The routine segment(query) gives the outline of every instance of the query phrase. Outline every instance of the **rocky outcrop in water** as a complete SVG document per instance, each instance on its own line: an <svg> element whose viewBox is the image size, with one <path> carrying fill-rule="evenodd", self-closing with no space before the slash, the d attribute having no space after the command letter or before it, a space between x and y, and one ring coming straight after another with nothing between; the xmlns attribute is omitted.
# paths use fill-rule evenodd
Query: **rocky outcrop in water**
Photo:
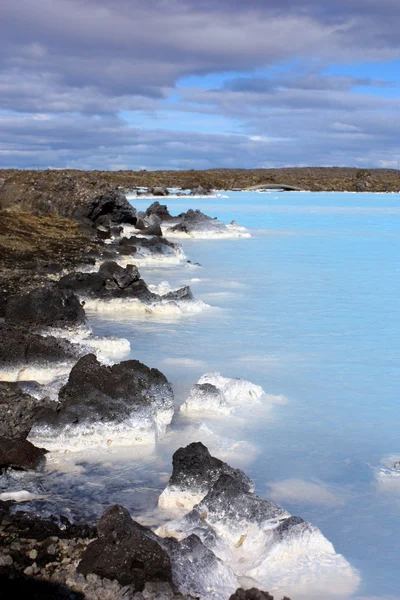
<svg viewBox="0 0 400 600"><path fill-rule="evenodd" d="M20 368L30 364L49 366L57 362L64 361L69 361L75 359L81 355L82 349L65 339L59 338L52 336L44 336L33 333L30 330L2 323L0 323L0 338L2 341L0 344L0 369L4 368L8 369L13 367Z"/></svg>
<svg viewBox="0 0 400 600"><path fill-rule="evenodd" d="M85 313L77 297L71 290L61 290L55 286L46 286L31 291L26 294L22 294L10 297L6 305L5 316L6 323L28 326L36 328L45 327L49 327L62 328L83 325L85 322Z"/></svg>
<svg viewBox="0 0 400 600"><path fill-rule="evenodd" d="M125 361L111 366L102 365L92 353L79 360L71 370L67 384L59 392L59 403L53 408L45 409L38 417L32 431L33 435L41 435L55 437L60 434L70 432L71 436L78 431L85 434L96 432L100 435L105 424L126 424L127 428L134 419L143 420L149 429L160 419L166 422L172 418L173 408L173 391L166 377L156 369L151 369L136 360Z"/></svg>
<svg viewBox="0 0 400 600"><path fill-rule="evenodd" d="M181 506L190 509L205 496L222 475L226 474L239 481L243 487L249 491L254 490L254 484L241 470L232 468L226 463L212 456L204 445L200 442L193 442L184 448L180 448L173 454L173 470L167 487L159 497L159 506Z"/></svg>
<svg viewBox="0 0 400 600"><path fill-rule="evenodd" d="M62 278L57 285L63 290L72 290L83 297L92 297L107 300L119 298L126 299L136 299L141 302L149 304L164 301L170 302L175 301L188 301L193 300L193 296L189 287L185 286L179 289L161 295L151 292L144 280L140 277L140 273L135 265L129 265L124 268L119 265L114 261L106 261L100 267L97 273L73 273Z"/></svg>

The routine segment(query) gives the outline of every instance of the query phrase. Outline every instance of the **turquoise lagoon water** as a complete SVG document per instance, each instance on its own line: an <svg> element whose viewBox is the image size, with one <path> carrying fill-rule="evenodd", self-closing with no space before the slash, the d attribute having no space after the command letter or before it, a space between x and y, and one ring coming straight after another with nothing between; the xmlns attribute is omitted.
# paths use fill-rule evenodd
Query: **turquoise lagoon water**
<svg viewBox="0 0 400 600"><path fill-rule="evenodd" d="M242 377L262 386L269 395L264 410L238 419L228 418L194 422L176 416L166 440L160 444L154 456L138 460L135 469L124 466L120 474L117 467L103 502L117 501L139 512L153 503L170 471L171 453L181 445L201 438L217 454L245 470L256 481L257 493L275 501L318 526L335 547L360 572L361 582L356 598L399 598L400 514L400 478L384 481L377 476L383 460L400 453L400 367L399 344L400 322L400 195L331 193L227 193L227 197L204 199L166 199L173 215L193 207L227 222L234 220L250 229L251 239L183 241L186 256L202 267L164 266L140 269L149 284L167 280L172 286L189 283L196 297L213 307L199 314L173 319L114 314L111 319L98 313L89 316L95 333L117 335L131 340L131 356L163 371L175 387L177 406L184 400L192 384L205 372L218 371L229 377ZM147 207L150 200L131 200L140 211Z"/></svg>

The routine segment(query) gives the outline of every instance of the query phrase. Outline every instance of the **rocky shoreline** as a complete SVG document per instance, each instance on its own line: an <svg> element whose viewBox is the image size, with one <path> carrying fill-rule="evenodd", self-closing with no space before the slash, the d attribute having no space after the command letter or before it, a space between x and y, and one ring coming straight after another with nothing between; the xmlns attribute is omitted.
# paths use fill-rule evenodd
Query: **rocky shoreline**
<svg viewBox="0 0 400 600"><path fill-rule="evenodd" d="M98 342L91 334L84 308L89 302L120 303L149 311L164 309L183 310L196 302L189 287L156 291L141 278L138 263L159 257L185 261L181 247L165 238L165 233L193 236L245 236L243 228L226 225L195 210L173 217L165 206L156 201L143 213L137 213L117 188L64 179L64 185L47 188L42 181L35 192L13 196L13 186L7 184L0 217L0 467L3 477L11 472L43 470L48 452L61 447L69 451L79 450L81 443L105 447L114 443L152 444L164 433L174 414L173 389L164 374L133 359L115 363L97 352ZM273 596L254 587L280 589L279 581L269 567L271 551L279 565L292 543L312 555L314 549L328 571L331 566L345 570L350 566L316 528L274 504L255 495L253 482L241 471L210 455L206 447L197 441L174 452L172 477L159 499L159 507L179 511L175 518L154 531L133 520L127 510L117 504L108 508L96 524L75 524L59 513L50 520L23 511L24 493L0 494L0 598L10 598L19 592L23 597L104 600L119 599L152 600L196 598L222 600L273 600ZM264 390L246 381L228 379L214 373L203 375L180 410L195 411L201 408L229 415L239 402L257 402ZM51 380L40 379L40 369L54 370Z"/></svg>

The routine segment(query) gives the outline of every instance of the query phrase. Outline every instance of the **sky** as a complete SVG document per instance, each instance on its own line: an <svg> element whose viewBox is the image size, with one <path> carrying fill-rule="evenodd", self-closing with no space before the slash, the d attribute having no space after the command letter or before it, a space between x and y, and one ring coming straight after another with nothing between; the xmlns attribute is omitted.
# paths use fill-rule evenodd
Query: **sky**
<svg viewBox="0 0 400 600"><path fill-rule="evenodd" d="M294 166L339 166L400 168L400 0L0 0L0 168L69 168L111 170L136 169L266 168Z"/></svg>

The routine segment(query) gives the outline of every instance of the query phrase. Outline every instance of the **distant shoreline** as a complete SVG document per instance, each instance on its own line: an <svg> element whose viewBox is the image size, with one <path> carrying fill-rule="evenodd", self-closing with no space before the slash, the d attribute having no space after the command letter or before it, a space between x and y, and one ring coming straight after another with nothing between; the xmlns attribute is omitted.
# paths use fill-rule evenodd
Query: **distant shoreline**
<svg viewBox="0 0 400 600"><path fill-rule="evenodd" d="M259 186L272 186L283 185L296 188L302 191L319 192L400 192L400 170L390 169L365 169L345 167L298 167L293 168L263 169L231 169L142 171L84 171L65 169L32 170L0 169L0 178L12 184L31 184L38 180L47 179L51 181L65 175L86 181L93 180L119 186L126 191L136 188L163 187L190 189L201 187L210 190L238 191Z"/></svg>

